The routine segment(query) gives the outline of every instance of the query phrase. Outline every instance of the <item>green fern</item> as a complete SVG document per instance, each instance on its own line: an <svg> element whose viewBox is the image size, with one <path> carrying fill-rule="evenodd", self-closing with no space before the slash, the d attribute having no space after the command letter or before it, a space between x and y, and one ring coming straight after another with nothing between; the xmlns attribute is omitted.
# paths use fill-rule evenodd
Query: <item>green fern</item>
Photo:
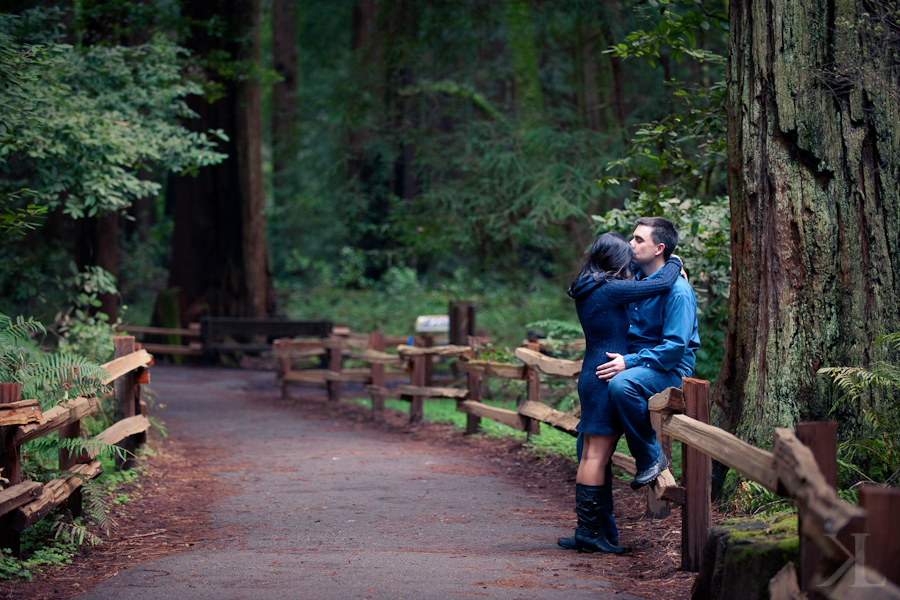
<svg viewBox="0 0 900 600"><path fill-rule="evenodd" d="M842 405L849 402L857 405L860 409L863 421L872 436L843 442L838 447L843 458L838 463L862 478L870 481L874 478L852 461L857 456L864 455L870 457L885 475L882 479L888 484L900 475L900 412L892 401L879 402L872 390L882 390L887 398L894 398L900 389L900 365L878 360L868 367L828 367L819 369L818 373L830 376L842 394L831 407L829 415L833 413ZM876 342L900 351L900 331L877 337Z"/></svg>
<svg viewBox="0 0 900 600"><path fill-rule="evenodd" d="M99 366L84 358L68 353L57 353L45 352L35 346L31 334L45 332L43 325L32 318L17 316L15 320L0 313L0 381L8 383L22 383L23 398L39 398L43 411L71 397L96 395L108 389L102 382L103 372Z"/></svg>
<svg viewBox="0 0 900 600"><path fill-rule="evenodd" d="M54 539L60 539L69 544L77 546L85 545L85 539L93 546L102 543L102 539L89 531L87 529L80 519L68 520L65 515L58 515L53 522Z"/></svg>
<svg viewBox="0 0 900 600"><path fill-rule="evenodd" d="M115 527L116 523L112 516L112 512L108 500L107 502L108 493L104 490L103 486L99 485L93 480L85 480L83 487L83 496L86 503L86 511L89 516L104 532L108 536L111 530Z"/></svg>

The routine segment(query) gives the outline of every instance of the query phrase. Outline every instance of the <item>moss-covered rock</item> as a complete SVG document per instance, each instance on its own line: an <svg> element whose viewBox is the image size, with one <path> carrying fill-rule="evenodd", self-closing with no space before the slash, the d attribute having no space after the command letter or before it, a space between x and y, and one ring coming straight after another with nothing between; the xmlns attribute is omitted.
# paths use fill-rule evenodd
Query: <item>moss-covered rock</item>
<svg viewBox="0 0 900 600"><path fill-rule="evenodd" d="M729 519L709 531L701 566L692 594L693 600L769 600L769 582L788 561L799 565L799 544L797 514L783 514L773 517Z"/></svg>

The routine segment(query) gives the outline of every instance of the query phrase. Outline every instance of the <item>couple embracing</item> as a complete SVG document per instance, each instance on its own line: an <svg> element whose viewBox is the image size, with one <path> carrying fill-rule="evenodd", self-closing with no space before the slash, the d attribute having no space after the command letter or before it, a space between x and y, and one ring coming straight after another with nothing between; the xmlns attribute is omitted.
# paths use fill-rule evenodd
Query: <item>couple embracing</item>
<svg viewBox="0 0 900 600"><path fill-rule="evenodd" d="M612 512L611 458L620 435L624 435L637 467L637 473L630 487L638 489L654 481L669 464L651 425L646 403L649 397L671 386L680 387L682 377L691 377L699 341L695 295L682 275L682 263L673 253L678 241L678 232L670 220L658 217L638 218L631 241L616 233L606 233L597 238L583 267L567 292L575 300L577 313L585 335L586 347L578 388L581 405L581 420L577 428L582 446L576 480L576 503L577 527L574 537L558 539L559 546L586 552L622 553Z"/></svg>

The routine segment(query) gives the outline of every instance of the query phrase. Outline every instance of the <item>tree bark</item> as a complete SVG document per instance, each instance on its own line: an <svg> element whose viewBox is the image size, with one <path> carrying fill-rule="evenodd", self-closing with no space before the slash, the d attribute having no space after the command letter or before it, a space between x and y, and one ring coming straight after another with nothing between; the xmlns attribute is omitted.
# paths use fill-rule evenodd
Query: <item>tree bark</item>
<svg viewBox="0 0 900 600"><path fill-rule="evenodd" d="M242 234L242 257L247 304L244 309L244 316L262 318L268 313L267 297L268 260L265 231L265 195L262 162L262 116L261 87L259 82L254 76L246 76L237 83L237 129L236 133L238 174L241 198ZM245 41L241 46L240 58L247 63L260 67L260 42L259 31L261 12L260 0L244 0Z"/></svg>
<svg viewBox="0 0 900 600"><path fill-rule="evenodd" d="M207 73L222 88L222 96L212 104L203 98L191 97L187 103L200 116L186 125L197 130L222 129L231 140L220 144L220 150L230 155L222 164L202 168L197 175L173 177L168 190L173 209L174 227L169 287L178 290L180 318L183 326L203 315L244 317L261 316L273 308L267 298L271 276L267 266L263 213L264 203L261 154L260 86L249 73L241 82ZM259 64L259 0L193 0L184 4L184 14L196 23L186 44L195 54L205 55L213 51L225 51L232 57ZM202 24L216 16L229 15L227 33L213 36Z"/></svg>
<svg viewBox="0 0 900 600"><path fill-rule="evenodd" d="M841 23L860 24L863 18L861 5L854 2L741 0L730 3L730 40L728 70L728 170L732 217L732 284L725 360L714 390L718 424L756 445L769 445L775 426L790 427L797 421L824 418L835 394L826 379L815 374L821 366L866 365L882 350L872 342L878 335L900 329L900 197L900 142L897 62L880 59L879 41ZM855 426L851 414L842 426Z"/></svg>
<svg viewBox="0 0 900 600"><path fill-rule="evenodd" d="M291 158L295 128L297 105L296 99L297 83L296 14L293 0L273 0L272 11L272 60L274 70L282 77L282 81L275 83L272 89L272 117L271 124L273 155L273 173L276 187L278 186L280 177Z"/></svg>

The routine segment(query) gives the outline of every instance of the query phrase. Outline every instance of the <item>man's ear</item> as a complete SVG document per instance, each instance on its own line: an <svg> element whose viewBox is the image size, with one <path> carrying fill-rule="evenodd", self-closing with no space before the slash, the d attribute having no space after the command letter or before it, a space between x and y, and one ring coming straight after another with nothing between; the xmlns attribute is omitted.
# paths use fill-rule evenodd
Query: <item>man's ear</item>
<svg viewBox="0 0 900 600"><path fill-rule="evenodd" d="M659 243L661 244L656 244L656 248L654 256L659 256L663 254L665 250L665 244Z"/></svg>

